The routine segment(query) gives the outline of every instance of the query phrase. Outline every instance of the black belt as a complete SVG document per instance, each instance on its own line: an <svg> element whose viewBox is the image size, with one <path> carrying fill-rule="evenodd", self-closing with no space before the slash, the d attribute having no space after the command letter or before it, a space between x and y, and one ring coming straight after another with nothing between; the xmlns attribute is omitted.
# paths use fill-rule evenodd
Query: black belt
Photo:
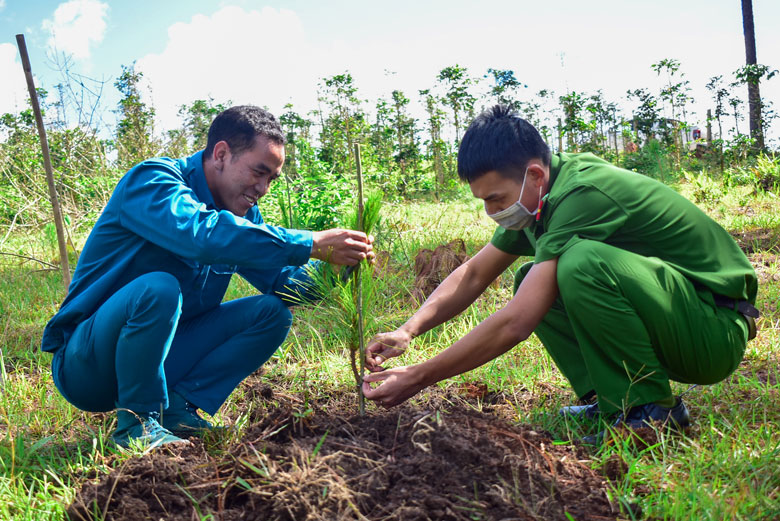
<svg viewBox="0 0 780 521"><path fill-rule="evenodd" d="M735 299L721 295L713 294L714 301L717 306L731 309L739 313L744 317L748 324L749 330L748 340L751 340L756 337L757 329L755 319L760 316L759 310L748 301Z"/></svg>

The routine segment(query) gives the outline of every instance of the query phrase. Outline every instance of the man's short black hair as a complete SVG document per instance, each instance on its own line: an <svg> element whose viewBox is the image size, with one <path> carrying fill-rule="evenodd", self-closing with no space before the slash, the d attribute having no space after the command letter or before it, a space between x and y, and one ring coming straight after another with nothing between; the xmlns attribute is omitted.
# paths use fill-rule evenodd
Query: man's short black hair
<svg viewBox="0 0 780 521"><path fill-rule="evenodd" d="M270 112L257 106L247 105L239 105L227 109L216 116L209 129L206 147L204 151L205 157L209 157L213 152L215 145L220 141L226 141L230 148L231 153L236 156L247 150L252 149L256 136L263 136L275 143L283 145L287 142L278 120Z"/></svg>
<svg viewBox="0 0 780 521"><path fill-rule="evenodd" d="M460 144L458 158L458 174L461 180L470 183L490 171L496 171L503 177L522 178L530 160L537 158L547 167L550 162L550 150L537 130L528 122L506 105L496 105L480 113L469 126Z"/></svg>

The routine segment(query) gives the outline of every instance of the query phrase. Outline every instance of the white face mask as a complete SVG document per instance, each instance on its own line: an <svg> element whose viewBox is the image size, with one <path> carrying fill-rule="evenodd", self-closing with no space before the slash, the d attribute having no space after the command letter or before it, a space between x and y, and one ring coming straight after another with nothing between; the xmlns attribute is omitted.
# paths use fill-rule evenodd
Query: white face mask
<svg viewBox="0 0 780 521"><path fill-rule="evenodd" d="M494 214L487 215L496 222L501 227L508 230L521 230L531 225L534 221L540 209L538 207L534 212L530 212L520 201L524 190L525 182L527 178L527 169L521 188L521 192L518 201L507 208ZM540 184L539 191L539 200L541 203L542 197L542 187Z"/></svg>

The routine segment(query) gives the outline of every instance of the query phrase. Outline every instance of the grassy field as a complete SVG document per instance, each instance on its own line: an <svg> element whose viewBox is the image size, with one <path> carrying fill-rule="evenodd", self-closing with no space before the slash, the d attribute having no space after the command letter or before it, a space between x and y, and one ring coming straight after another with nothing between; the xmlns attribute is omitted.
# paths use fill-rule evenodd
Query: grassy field
<svg viewBox="0 0 780 521"><path fill-rule="evenodd" d="M676 187L739 238L756 268L760 281L758 306L762 313L758 337L748 345L745 360L732 376L717 385L693 388L684 395L696 423L686 436L659 434L657 443L640 448L620 437L590 453L590 465L601 470L616 465L619 471L610 473L609 494L613 502L625 505L624 519L780 519L780 385L778 379L780 354L780 203L774 196L742 186L725 192L701 179L689 180ZM0 411L0 519L27 520L60 519L82 482L102 475L138 454L118 453L107 439L114 427L113 415L82 413L71 406L56 392L49 371L50 355L39 352L41 330L64 296L59 273L40 263L6 255L0 258L0 345L2 349ZM390 260L377 282L378 298L372 303L368 334L399 326L412 312L413 259L419 248L432 248L461 237L472 255L490 238L493 228L480 203L465 196L452 201L386 204L377 235L376 249L387 252ZM498 359L476 370L439 384L445 388L479 381L503 397L510 420L549 432L564 445L593 430L593 426L571 424L556 417L557 407L573 402L573 395L535 336ZM307 396L355 386L348 364L343 328L326 304L295 310L295 325L284 345L264 368L261 379L284 383L285 392ZM511 298L511 275L509 271L468 310L454 320L418 338L398 363L409 364L432 356L464 334ZM1 250L50 262L57 254L44 231L39 235L12 234L4 239ZM230 436L239 439L249 420L247 398L239 387L216 417L217 422L235 427ZM229 290L229 299L251 293L251 287L236 279ZM677 393L688 391L688 386L673 385Z"/></svg>

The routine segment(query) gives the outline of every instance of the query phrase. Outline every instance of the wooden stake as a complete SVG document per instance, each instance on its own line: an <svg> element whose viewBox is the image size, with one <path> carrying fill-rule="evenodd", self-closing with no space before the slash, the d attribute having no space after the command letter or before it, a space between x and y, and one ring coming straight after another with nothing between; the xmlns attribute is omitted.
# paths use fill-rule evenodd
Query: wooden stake
<svg viewBox="0 0 780 521"><path fill-rule="evenodd" d="M365 413L365 398L362 389L362 379L365 369L364 323L362 300L362 289L360 264L358 264L354 272L354 277L356 292L356 301L358 317L358 334L359 342L358 346L359 368L359 378L357 382L359 399L359 413L362 417ZM358 231L364 231L363 220L363 214L364 210L363 199L362 171L360 147L360 143L355 143L354 147L356 167L358 191L358 209L357 213Z"/></svg>
<svg viewBox="0 0 780 521"><path fill-rule="evenodd" d="M23 34L17 34L16 38L28 87L41 145L50 199L53 209L53 214L58 240L60 260L65 288L69 287L71 278L62 216L55 186L48 144L37 94L35 87L29 59Z"/></svg>

